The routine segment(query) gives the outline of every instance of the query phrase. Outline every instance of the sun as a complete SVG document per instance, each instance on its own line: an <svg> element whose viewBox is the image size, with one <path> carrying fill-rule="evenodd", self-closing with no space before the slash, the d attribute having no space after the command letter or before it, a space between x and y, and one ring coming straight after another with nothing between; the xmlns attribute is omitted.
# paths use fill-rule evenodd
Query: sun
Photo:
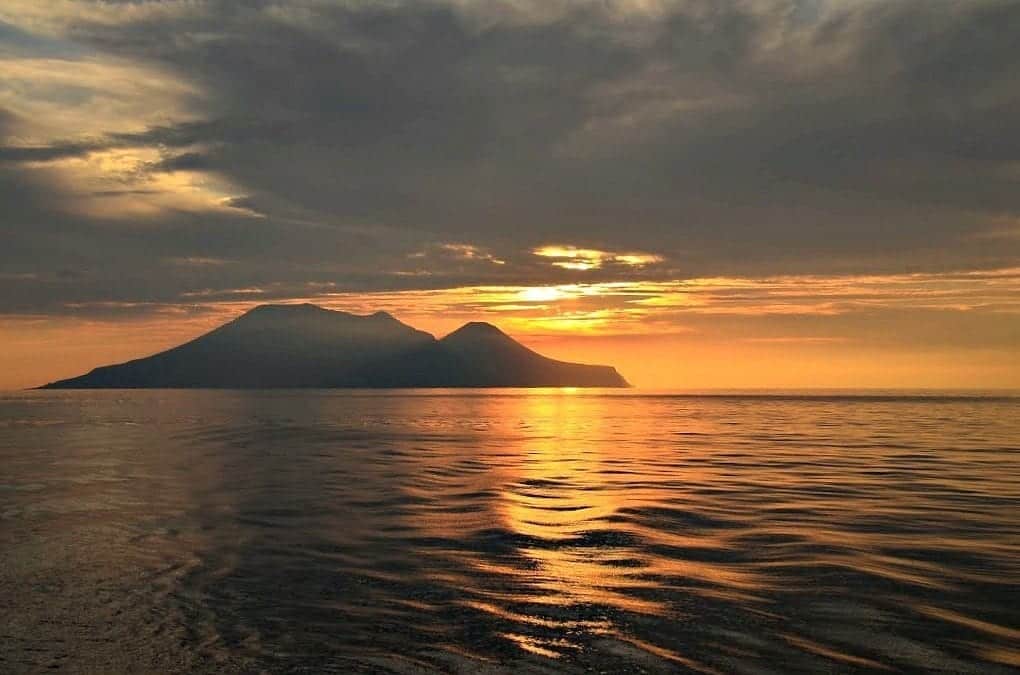
<svg viewBox="0 0 1020 675"><path fill-rule="evenodd" d="M524 289L519 292L519 298L524 301L535 302L548 302L563 299L568 295L556 287L533 287Z"/></svg>

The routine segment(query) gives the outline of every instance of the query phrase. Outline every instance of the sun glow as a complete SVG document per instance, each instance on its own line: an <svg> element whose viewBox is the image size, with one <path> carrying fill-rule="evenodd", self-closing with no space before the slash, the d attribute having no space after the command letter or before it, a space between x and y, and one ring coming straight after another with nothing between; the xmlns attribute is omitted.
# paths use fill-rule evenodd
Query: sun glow
<svg viewBox="0 0 1020 675"><path fill-rule="evenodd" d="M64 307L79 317L97 317L83 332L80 318L52 319L44 342L28 316L0 322L0 338L4 338L9 352L0 360L1 386L20 387L68 376L106 362L167 348L228 321L255 305L270 302L306 302L361 314L383 310L414 326L441 336L469 321L491 321L532 348L557 359L613 364L637 386L800 386L821 381L838 386L892 386L904 380L931 387L972 386L1014 386L1020 376L1015 355L1015 328L1020 309L1020 268L1006 268L975 273L783 277L711 277L669 281L611 281L581 284L459 286L450 288L364 292L342 291L336 283L266 284L223 289L195 287L172 302L69 301ZM229 268L231 260L200 256L166 258L162 265L201 271ZM117 334L124 350L107 345L106 333ZM12 274L0 278L11 284L32 276ZM167 318L172 316L175 334L167 334Z"/></svg>
<svg viewBox="0 0 1020 675"><path fill-rule="evenodd" d="M614 265L633 268L639 268L658 263L664 260L662 256L654 254L634 252L620 253L595 249L579 248L572 246L548 245L533 249L533 254L539 257L551 259L551 265L564 269L578 271L596 270L608 265Z"/></svg>
<svg viewBox="0 0 1020 675"><path fill-rule="evenodd" d="M518 292L520 300L528 302L549 302L558 300L571 296L557 287L534 287L527 288ZM529 309L526 305L523 309Z"/></svg>

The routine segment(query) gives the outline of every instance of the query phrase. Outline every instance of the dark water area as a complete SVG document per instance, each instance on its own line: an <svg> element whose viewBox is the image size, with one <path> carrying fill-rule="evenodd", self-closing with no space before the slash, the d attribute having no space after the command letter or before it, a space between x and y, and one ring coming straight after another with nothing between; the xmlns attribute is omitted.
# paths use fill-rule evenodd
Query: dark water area
<svg viewBox="0 0 1020 675"><path fill-rule="evenodd" d="M681 396L630 392L540 391L137 391L25 392L0 396L0 672L372 672L719 672L723 673L892 672L1007 673L1020 669L1020 399L1007 397L867 396Z"/></svg>

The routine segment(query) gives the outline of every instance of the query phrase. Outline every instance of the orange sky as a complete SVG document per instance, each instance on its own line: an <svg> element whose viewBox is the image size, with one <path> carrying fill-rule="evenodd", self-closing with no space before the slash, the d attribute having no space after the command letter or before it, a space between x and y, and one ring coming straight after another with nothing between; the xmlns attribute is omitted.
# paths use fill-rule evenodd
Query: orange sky
<svg viewBox="0 0 1020 675"><path fill-rule="evenodd" d="M644 336L592 336L552 335L520 337L523 343L545 355L559 359L615 365L633 385L643 388L690 388L694 389L735 388L1020 388L1020 362L1014 349L950 347L883 347L846 343L712 341L684 335ZM5 346L0 358L0 389L20 389L83 373L94 367L154 353L200 333L198 322L175 328L160 320L95 325L69 321L46 321L44 326L19 322L3 322L0 326L0 342Z"/></svg>
<svg viewBox="0 0 1020 675"><path fill-rule="evenodd" d="M615 365L635 386L646 388L1020 388L1018 324L1020 269L982 273L840 277L711 278L684 281L498 287L494 286L368 294L332 293L296 299L361 314L384 308L409 324L440 336L471 320L490 321L539 352L558 359ZM150 354L198 336L260 302L253 300L186 305L108 306L106 318L16 317L0 321L0 388L21 388L83 373L93 367ZM247 290L257 298L260 289Z"/></svg>

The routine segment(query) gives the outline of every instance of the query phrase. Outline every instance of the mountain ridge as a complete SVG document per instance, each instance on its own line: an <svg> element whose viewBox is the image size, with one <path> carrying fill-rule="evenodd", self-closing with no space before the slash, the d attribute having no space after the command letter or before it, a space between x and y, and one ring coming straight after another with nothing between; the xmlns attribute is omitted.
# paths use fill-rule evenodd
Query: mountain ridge
<svg viewBox="0 0 1020 675"><path fill-rule="evenodd" d="M304 303L258 305L232 320L188 342L150 356L96 368L82 375L45 384L39 389L102 388L290 388L511 387L567 386L575 387L630 387L614 367L563 362L537 354L488 322L469 322L440 339L404 323L385 311L359 315Z"/></svg>

